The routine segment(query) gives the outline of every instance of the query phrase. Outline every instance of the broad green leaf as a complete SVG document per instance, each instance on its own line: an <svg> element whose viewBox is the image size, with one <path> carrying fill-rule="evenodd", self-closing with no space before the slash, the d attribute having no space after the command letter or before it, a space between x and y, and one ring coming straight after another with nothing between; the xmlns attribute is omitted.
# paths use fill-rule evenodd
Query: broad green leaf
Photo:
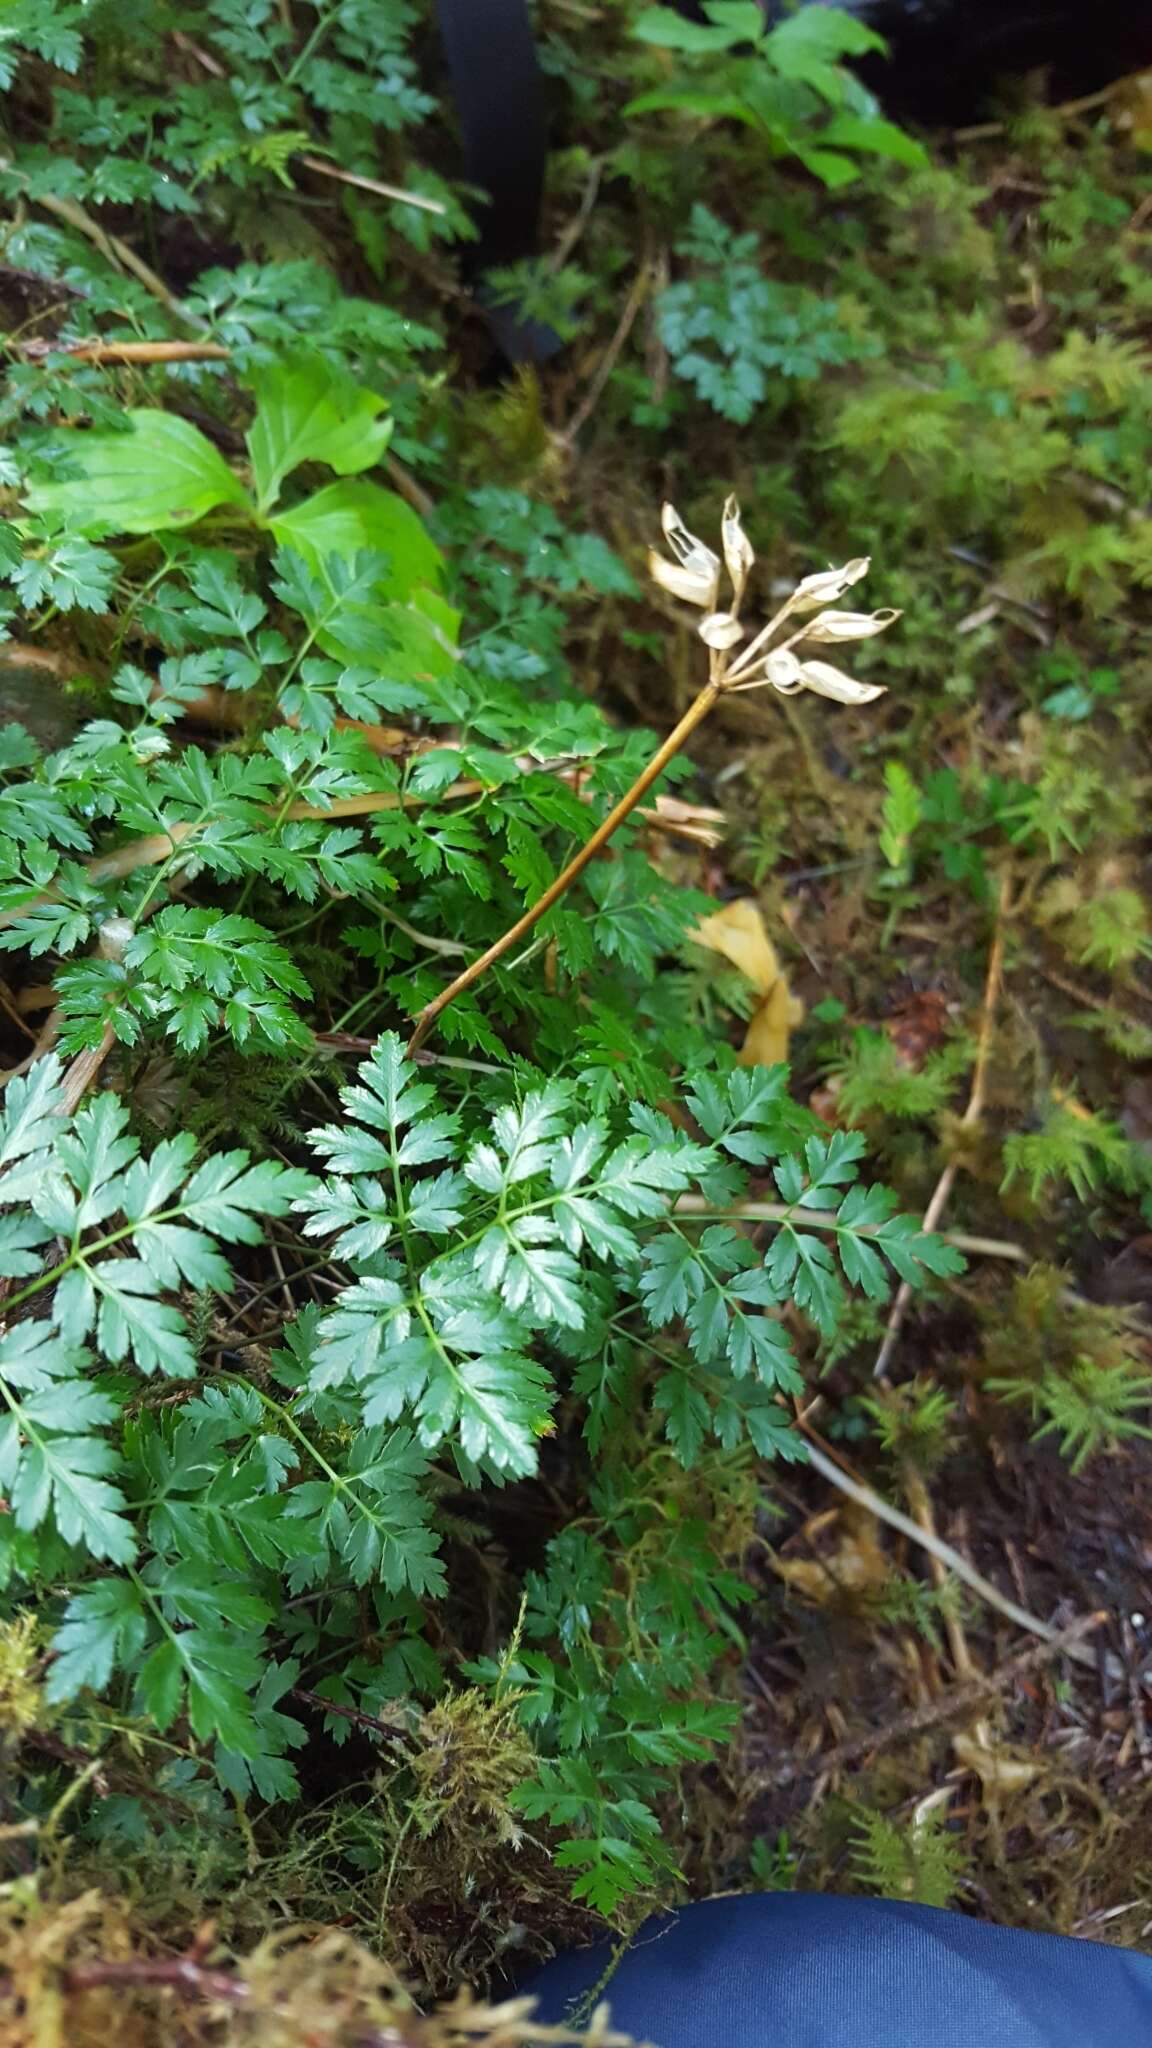
<svg viewBox="0 0 1152 2048"><path fill-rule="evenodd" d="M79 479L37 483L30 488L27 501L33 511L55 513L74 532L147 534L191 525L220 503L247 505L248 501L238 478L200 430L176 414L152 409L127 412L129 432L109 434L69 433L65 438L69 453L82 471Z"/></svg>
<svg viewBox="0 0 1152 2048"><path fill-rule="evenodd" d="M923 168L931 161L924 146L914 137L894 123L879 117L840 112L819 131L819 143L880 156L913 168Z"/></svg>
<svg viewBox="0 0 1152 2048"><path fill-rule="evenodd" d="M706 22L687 19L671 7L656 6L644 10L632 24L632 34L642 41L689 54L720 54L743 42L757 43L764 34L765 16L757 0L713 0L705 6Z"/></svg>
<svg viewBox="0 0 1152 2048"><path fill-rule="evenodd" d="M259 509L264 513L277 501L283 478L303 462L321 462L345 477L376 463L391 437L392 421L379 417L387 400L358 386L317 355L303 355L256 368L249 377L257 399L256 417L246 437Z"/></svg>
<svg viewBox="0 0 1152 2048"><path fill-rule="evenodd" d="M334 556L348 563L366 551L382 554L388 558L388 571L379 588L382 598L405 598L420 585L438 586L443 577L443 560L416 513L396 494L370 482L348 481L329 485L293 507L276 514L269 522L278 542L301 556L312 570L321 574L326 557Z"/></svg>
<svg viewBox="0 0 1152 2048"><path fill-rule="evenodd" d="M803 6L769 32L767 51L773 66L785 78L806 84L832 105L842 105L846 95L841 59L886 49L883 38L856 15L835 6Z"/></svg>

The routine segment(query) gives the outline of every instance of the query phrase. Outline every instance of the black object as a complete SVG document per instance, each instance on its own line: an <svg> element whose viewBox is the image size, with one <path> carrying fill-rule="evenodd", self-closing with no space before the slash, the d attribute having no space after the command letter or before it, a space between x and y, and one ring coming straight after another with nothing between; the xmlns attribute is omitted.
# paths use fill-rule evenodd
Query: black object
<svg viewBox="0 0 1152 2048"><path fill-rule="evenodd" d="M536 254L547 150L543 87L526 0L436 0L436 17L449 68L464 144L465 178L489 196L476 215L478 239L466 254L467 268L498 345L510 361L544 361L562 347L559 337L539 322L523 320L512 306L495 304L484 278L492 269L516 263Z"/></svg>
<svg viewBox="0 0 1152 2048"><path fill-rule="evenodd" d="M836 4L876 29L889 43L890 56L866 58L857 68L891 113L927 123L978 119L989 91L1013 75L1046 68L1054 100L1087 94L1130 71L1152 64L1152 0L1018 0L836 0ZM769 20L781 18L790 10L785 0L766 0Z"/></svg>
<svg viewBox="0 0 1152 2048"><path fill-rule="evenodd" d="M540 2000L537 2015L543 2022L564 2023L577 2000L607 2000L614 2028L663 2048L1148 2048L1152 2041L1152 1958L1090 1942L1004 1929L940 1910L894 1901L788 1893L715 1898L645 1924L612 1971L612 1943L560 1957L519 1988Z"/></svg>
<svg viewBox="0 0 1152 2048"><path fill-rule="evenodd" d="M924 122L960 122L980 113L983 99L1000 78L1045 66L1057 98L1088 93L1123 73L1152 63L1152 0L993 0L836 0L888 39L891 55L862 60L860 74L893 114ZM547 146L544 92L526 0L435 0L436 16L451 76L464 144L466 178L489 196L477 215L478 239L466 258L475 293L500 349L510 361L545 361L563 346L553 330L495 302L486 274L537 254ZM789 0L760 0L770 22L790 12ZM700 0L671 0L682 14L703 19Z"/></svg>

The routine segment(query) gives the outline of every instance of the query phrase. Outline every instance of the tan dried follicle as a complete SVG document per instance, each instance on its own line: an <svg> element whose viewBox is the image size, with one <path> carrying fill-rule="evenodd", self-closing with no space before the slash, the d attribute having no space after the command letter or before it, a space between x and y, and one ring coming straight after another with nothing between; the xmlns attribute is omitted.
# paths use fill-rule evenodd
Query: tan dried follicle
<svg viewBox="0 0 1152 2048"><path fill-rule="evenodd" d="M807 649L872 638L897 621L901 613L892 607L865 614L835 609L848 590L869 572L870 558L855 558L842 567L815 572L800 581L767 623L749 640L740 613L755 556L741 521L738 503L731 495L725 503L721 524L721 557L688 529L672 505L664 504L660 520L671 558L651 549L647 563L654 581L670 595L706 612L696 631L712 656L712 683L724 691L770 686L783 696L805 690L845 704L862 705L883 694L882 686L860 681ZM726 609L718 605L723 570L733 593Z"/></svg>
<svg viewBox="0 0 1152 2048"><path fill-rule="evenodd" d="M730 496L722 509L720 554L687 529L673 505L664 504L660 520L669 553L649 552L649 573L664 592L704 613L696 632L709 651L708 680L630 787L548 888L504 933L417 1014L408 1050L414 1056L445 1009L525 939L614 835L724 694L768 685L784 696L804 689L845 704L862 706L883 693L881 687L857 680L806 649L871 637L887 628L901 615L893 609L860 615L835 609L841 599L870 569L867 557L802 578L772 617L749 642L740 612L756 557L744 530L736 497ZM727 607L719 603L724 574L732 590Z"/></svg>

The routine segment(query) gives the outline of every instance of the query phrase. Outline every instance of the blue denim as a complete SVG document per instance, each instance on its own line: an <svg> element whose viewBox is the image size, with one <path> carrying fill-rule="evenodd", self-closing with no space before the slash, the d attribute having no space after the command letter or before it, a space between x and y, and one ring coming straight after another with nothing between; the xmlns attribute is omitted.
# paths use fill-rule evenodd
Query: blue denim
<svg viewBox="0 0 1152 2048"><path fill-rule="evenodd" d="M937 1909L895 1901L794 1894L762 1894L714 1898L645 1924L598 1995L608 2001L614 2026L657 2048L1152 2048L1152 1958L1086 1941L1001 1928ZM559 2024L604 1975L611 1959L611 1943L556 1958L520 1988L539 1997L538 2018Z"/></svg>

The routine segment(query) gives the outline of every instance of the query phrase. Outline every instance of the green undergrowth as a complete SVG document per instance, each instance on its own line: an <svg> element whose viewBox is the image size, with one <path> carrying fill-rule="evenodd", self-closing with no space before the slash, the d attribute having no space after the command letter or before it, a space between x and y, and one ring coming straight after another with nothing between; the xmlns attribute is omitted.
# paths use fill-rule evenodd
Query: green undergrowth
<svg viewBox="0 0 1152 2048"><path fill-rule="evenodd" d="M1147 1432L1147 1341L1115 1291L1085 1302L1091 1242L1108 1269L1152 1221L1148 877L1148 264L1133 223L1146 158L1103 108L1072 123L1027 105L964 155L897 130L846 68L869 34L835 9L807 9L765 37L759 8L618 9L593 52L559 5L538 23L557 118L548 212L561 257L514 269L500 287L568 340L556 364L494 380L455 269L471 231L421 18L406 7L101 4L9 12L1 291L8 333L0 547L14 721L0 728L4 1090L0 1734L28 1832L5 1845L14 1898L78 1899L114 1872L148 1941L211 1916L234 1954L288 1923L342 1922L418 1987L438 1993L740 1872L747 1843L702 1852L711 1769L739 1784L740 1681L775 1462L801 1464L800 1398L822 1394L830 1434L886 1458L896 1426L869 1378L896 1282L928 1290L923 1327L951 1329L923 1399L979 1404L1002 1456L1122 1460ZM633 781L707 675L691 618L643 578L664 493L707 535L733 488L758 551L756 604L831 562L871 554L876 598L904 616L853 665L889 694L865 711L772 692L723 700L695 749L623 827L532 934L446 1009L428 1045L406 1054L413 1018L532 905ZM750 993L690 936L720 898L755 893L806 1011L786 1068L737 1065ZM930 1806L909 1832L865 1804L844 1822L842 1864L868 1889L962 1890L954 1831ZM945 1162L960 1170L948 1224L1010 1245L1009 1282L915 1223ZM883 1624L940 1631L934 1588L911 1575ZM977 1060L981 1115L962 1119Z"/></svg>

